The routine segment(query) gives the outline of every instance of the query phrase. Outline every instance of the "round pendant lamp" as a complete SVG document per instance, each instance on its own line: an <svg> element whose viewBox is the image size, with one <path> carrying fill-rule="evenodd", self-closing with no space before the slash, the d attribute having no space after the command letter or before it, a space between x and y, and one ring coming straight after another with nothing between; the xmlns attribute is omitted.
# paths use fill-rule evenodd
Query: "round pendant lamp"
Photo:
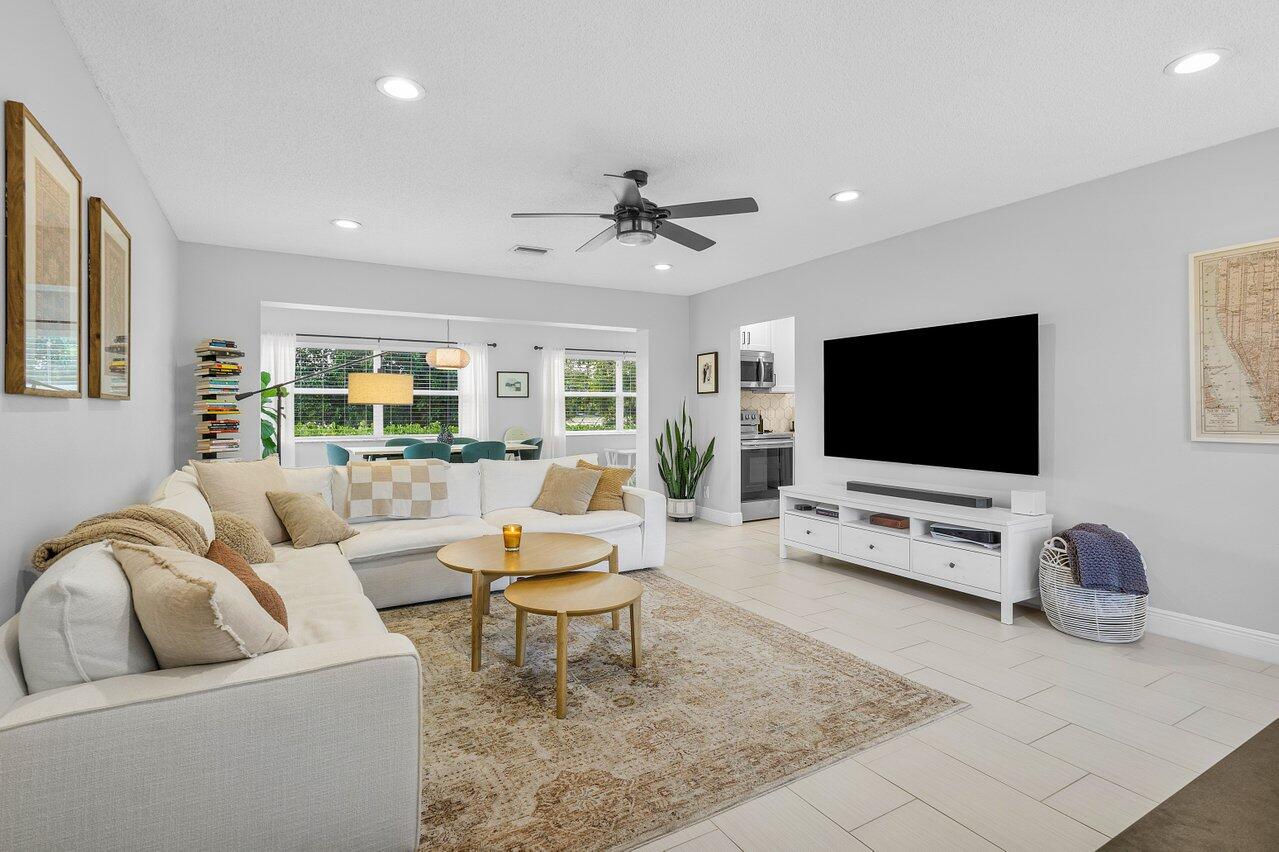
<svg viewBox="0 0 1279 852"><path fill-rule="evenodd" d="M426 359L429 365L437 369L446 370L456 370L464 368L470 364L470 355L464 350L454 346L446 346L432 349L427 354ZM446 319L446 339L451 337L451 322Z"/></svg>

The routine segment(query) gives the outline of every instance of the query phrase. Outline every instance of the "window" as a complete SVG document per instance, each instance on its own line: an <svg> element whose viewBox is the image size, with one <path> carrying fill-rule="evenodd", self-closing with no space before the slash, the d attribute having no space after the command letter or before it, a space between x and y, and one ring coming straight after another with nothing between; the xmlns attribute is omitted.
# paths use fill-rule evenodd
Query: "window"
<svg viewBox="0 0 1279 852"><path fill-rule="evenodd" d="M636 362L632 356L619 355L613 358L565 358L565 419L567 432L635 432L637 421L637 381Z"/></svg>
<svg viewBox="0 0 1279 852"><path fill-rule="evenodd" d="M345 436L380 437L402 435L436 435L444 425L455 434L458 428L458 388L456 371L438 370L427 364L425 351L388 351L378 357L317 377L298 381L293 390L293 433L295 438ZM348 372L407 373L413 375L414 399L413 405L350 405L346 400ZM295 375L303 376L332 367L347 365L374 353L371 349L313 347L298 346L295 363Z"/></svg>

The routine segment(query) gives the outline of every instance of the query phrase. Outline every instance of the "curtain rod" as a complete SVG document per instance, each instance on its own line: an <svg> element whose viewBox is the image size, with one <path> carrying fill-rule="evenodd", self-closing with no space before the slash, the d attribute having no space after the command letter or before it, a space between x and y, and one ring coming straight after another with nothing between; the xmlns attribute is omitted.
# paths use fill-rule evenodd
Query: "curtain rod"
<svg viewBox="0 0 1279 852"><path fill-rule="evenodd" d="M619 353L622 354L637 354L636 350L612 349L598 349L578 347L565 347L566 351L581 352ZM546 348L540 345L534 345L532 349L540 351Z"/></svg>
<svg viewBox="0 0 1279 852"><path fill-rule="evenodd" d="M441 344L453 346L459 344L455 341L402 338L392 337L378 337L343 335L327 334L296 333L296 337L353 340L363 340L379 342L388 341L436 344ZM489 342L482 345L497 349L498 344L494 342Z"/></svg>

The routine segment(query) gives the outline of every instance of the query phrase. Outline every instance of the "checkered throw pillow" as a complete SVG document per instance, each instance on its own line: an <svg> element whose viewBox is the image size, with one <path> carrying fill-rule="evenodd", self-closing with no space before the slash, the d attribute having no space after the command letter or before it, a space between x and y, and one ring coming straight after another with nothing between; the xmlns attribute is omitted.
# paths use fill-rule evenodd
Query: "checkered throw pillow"
<svg viewBox="0 0 1279 852"><path fill-rule="evenodd" d="M448 516L447 484L446 480L448 464L438 459L415 460L391 459L372 461L349 461L348 466L349 485L344 517L348 519L374 517L403 518L435 518Z"/></svg>

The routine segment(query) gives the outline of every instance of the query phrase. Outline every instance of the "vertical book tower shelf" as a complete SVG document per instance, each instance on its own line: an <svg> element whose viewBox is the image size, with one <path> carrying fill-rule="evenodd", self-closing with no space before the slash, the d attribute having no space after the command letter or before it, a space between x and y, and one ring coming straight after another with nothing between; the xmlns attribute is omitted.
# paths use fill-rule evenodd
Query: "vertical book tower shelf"
<svg viewBox="0 0 1279 852"><path fill-rule="evenodd" d="M234 340L208 339L195 346L195 400L193 413L196 417L196 456L201 459L216 459L238 456L240 428L239 405L234 397L239 390L239 379L242 368L238 362L245 354L237 348Z"/></svg>

